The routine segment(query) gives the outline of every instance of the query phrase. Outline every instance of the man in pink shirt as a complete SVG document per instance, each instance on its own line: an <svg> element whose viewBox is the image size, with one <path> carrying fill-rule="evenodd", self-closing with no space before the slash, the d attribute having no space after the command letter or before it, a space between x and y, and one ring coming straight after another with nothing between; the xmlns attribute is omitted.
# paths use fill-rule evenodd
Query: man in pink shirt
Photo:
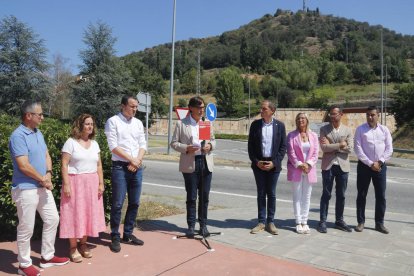
<svg viewBox="0 0 414 276"><path fill-rule="evenodd" d="M386 207L385 191L386 189L386 172L387 170L386 161L390 159L393 151L391 134L387 127L378 123L379 113L378 108L374 106L370 106L367 110L367 122L359 126L356 130L354 144L354 150L358 158L357 175L357 187L358 193L356 202L357 206L357 217L358 225L354 230L358 232L363 232L365 221L365 212L366 198L370 182L372 180L375 192L376 203L375 204L375 229L380 232L386 234L390 233L384 225L384 218Z"/></svg>

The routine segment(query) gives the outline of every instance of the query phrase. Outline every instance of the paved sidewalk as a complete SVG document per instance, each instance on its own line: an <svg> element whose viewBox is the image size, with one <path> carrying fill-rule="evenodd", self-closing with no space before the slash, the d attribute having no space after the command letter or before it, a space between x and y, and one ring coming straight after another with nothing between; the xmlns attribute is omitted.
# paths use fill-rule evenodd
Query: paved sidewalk
<svg viewBox="0 0 414 276"><path fill-rule="evenodd" d="M103 233L100 238L92 239L88 242L94 256L90 259L84 259L82 263L70 263L64 266L41 269L42 275L132 275L261 275L336 275L333 273L318 269L311 266L292 261L283 260L279 258L268 256L237 248L214 241L209 241L214 250L208 251L201 241L190 239L176 239L176 236L182 229L166 221L158 221L142 224L143 231L135 231L137 235L145 241L145 245L141 247L122 244L122 249L120 253L111 253L108 247L110 240L109 233ZM17 274L16 249L16 242L11 243L0 243L0 275L10 275ZM32 252L33 264L39 268L40 254L40 242L36 241L32 243ZM56 244L57 254L62 256L67 253L67 242L59 239Z"/></svg>

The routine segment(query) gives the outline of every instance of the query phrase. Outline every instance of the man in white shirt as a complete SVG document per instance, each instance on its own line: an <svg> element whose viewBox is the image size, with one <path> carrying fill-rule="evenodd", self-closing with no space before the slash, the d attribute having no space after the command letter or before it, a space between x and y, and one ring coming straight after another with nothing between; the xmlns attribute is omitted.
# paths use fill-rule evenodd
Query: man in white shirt
<svg viewBox="0 0 414 276"><path fill-rule="evenodd" d="M139 207L142 184L142 160L147 148L143 124L140 120L135 117L138 106L138 101L134 96L124 95L121 101L121 112L107 120L105 127L105 132L107 139L109 148L112 153L112 200L110 220L111 230L111 241L110 250L118 253L121 249L119 228L121 220L121 213L126 194L128 192L128 205L124 220L123 237L121 241L135 245L142 245L145 243L133 235L133 231Z"/></svg>

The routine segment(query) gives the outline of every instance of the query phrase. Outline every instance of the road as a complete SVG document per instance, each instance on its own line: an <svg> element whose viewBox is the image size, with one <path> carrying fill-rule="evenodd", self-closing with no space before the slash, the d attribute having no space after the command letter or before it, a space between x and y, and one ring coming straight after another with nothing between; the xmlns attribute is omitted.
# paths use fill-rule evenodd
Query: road
<svg viewBox="0 0 414 276"><path fill-rule="evenodd" d="M237 197L248 197L255 201L256 189L254 178L251 169L247 166L233 167L235 166L216 166L213 176L212 187L212 197L214 197L214 193L227 194L226 200L220 203L221 206L234 206L237 201ZM392 212L402 214L412 214L414 211L414 171L413 167L405 168L388 166L387 189L386 193L387 203L387 212ZM147 187L143 187L145 192L150 194L156 190L149 186L158 187L155 192L169 194L172 190L183 189L183 180L182 176L178 171L178 163L174 162L168 162L147 160L144 175L144 181ZM225 140L218 140L214 154L220 158L248 162L247 147L246 142L242 142ZM286 156L283 164L284 169L280 175L277 187L277 201L290 202L292 197L291 184L287 181L286 172ZM355 209L357 189L356 188L356 164L351 162L351 170L346 197L346 208ZM318 183L313 186L311 201L311 209L319 209L319 202L321 194L321 177L319 172L318 177ZM374 191L371 185L367 200L367 210L373 210L375 205ZM331 208L334 208L334 204L335 200L331 200ZM158 189L163 186L165 189ZM183 196L186 193L182 191Z"/></svg>

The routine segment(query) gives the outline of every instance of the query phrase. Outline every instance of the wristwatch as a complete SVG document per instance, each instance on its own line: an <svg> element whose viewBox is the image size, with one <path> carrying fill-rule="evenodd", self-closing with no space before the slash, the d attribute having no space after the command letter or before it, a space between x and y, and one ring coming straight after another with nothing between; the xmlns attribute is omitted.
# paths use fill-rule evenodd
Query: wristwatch
<svg viewBox="0 0 414 276"><path fill-rule="evenodd" d="M382 167L384 165L384 161L383 163L380 159L378 162L380 167Z"/></svg>

